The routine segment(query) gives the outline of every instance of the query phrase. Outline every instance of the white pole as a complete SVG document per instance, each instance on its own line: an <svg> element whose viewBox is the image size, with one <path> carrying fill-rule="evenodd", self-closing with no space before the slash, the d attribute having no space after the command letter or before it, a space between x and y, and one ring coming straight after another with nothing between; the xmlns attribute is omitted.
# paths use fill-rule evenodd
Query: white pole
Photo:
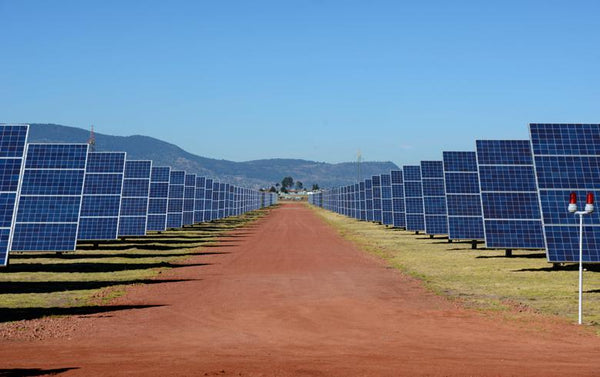
<svg viewBox="0 0 600 377"><path fill-rule="evenodd" d="M582 325L582 276L583 270L582 266L583 252L583 214L579 214L580 220L580 224L579 247L579 307L578 320L578 324Z"/></svg>

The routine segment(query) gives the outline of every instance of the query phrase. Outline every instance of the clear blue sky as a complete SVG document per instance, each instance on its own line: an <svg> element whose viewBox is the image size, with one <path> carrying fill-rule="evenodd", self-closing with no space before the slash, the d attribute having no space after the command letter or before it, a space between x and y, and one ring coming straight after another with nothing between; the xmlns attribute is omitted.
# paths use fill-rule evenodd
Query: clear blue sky
<svg viewBox="0 0 600 377"><path fill-rule="evenodd" d="M427 159L440 159L442 150L473 150L475 138L527 138L528 122L600 122L600 1L494 1L392 1L90 1L34 1L0 0L0 16L2 21L0 71L0 122L46 122L87 128L93 123L98 132L117 135L143 134L169 141L199 155L238 161L277 157L336 162L352 160L360 149L365 160L389 160L401 165Z"/></svg>

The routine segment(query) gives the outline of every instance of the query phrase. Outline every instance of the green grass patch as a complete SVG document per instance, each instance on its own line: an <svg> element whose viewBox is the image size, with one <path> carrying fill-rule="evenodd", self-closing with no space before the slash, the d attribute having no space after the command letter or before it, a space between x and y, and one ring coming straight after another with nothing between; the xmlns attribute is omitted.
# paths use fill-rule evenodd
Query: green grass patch
<svg viewBox="0 0 600 377"><path fill-rule="evenodd" d="M552 264L548 263L544 251L513 250L513 257L505 257L505 251L480 248L473 250L468 242L448 242L447 238L439 237L431 239L426 235L388 228L384 226L352 219L318 208L312 207L316 213L336 229L345 238L353 242L366 251L383 258L392 266L423 281L428 289L453 299L460 299L465 305L486 311L507 311L506 315L520 311L530 311L561 316L573 322L577 321L578 289L578 265L569 265L554 269ZM600 265L587 265L584 274L584 322L595 326L600 332Z"/></svg>
<svg viewBox="0 0 600 377"><path fill-rule="evenodd" d="M257 210L240 216L158 233L154 232L144 237L128 237L123 240L108 241L97 243L78 243L77 251L61 254L48 252L10 253L9 266L0 270L0 311L3 315L0 322L13 320L34 318L53 314L51 308L91 307L106 304L126 291L126 286L134 284L156 284L165 281L157 278L164 271L186 265L184 260L194 255L219 253L218 243L221 236L232 230L243 227L265 215L269 210ZM57 313L68 313L68 311L56 310Z"/></svg>

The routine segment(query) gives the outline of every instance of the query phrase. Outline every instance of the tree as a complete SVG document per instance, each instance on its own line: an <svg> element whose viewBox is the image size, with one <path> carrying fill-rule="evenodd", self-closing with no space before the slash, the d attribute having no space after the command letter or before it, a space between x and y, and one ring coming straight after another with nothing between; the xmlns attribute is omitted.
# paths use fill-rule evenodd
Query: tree
<svg viewBox="0 0 600 377"><path fill-rule="evenodd" d="M303 188L303 183L300 181L296 181L295 186L297 190L302 190Z"/></svg>
<svg viewBox="0 0 600 377"><path fill-rule="evenodd" d="M286 188L285 189L293 187L294 183L294 181L292 177L288 176L286 177L284 177L281 183L282 188Z"/></svg>
<svg viewBox="0 0 600 377"><path fill-rule="evenodd" d="M319 190L319 185L317 184L313 184L312 187L312 191L316 191Z"/></svg>
<svg viewBox="0 0 600 377"><path fill-rule="evenodd" d="M273 186L272 185L269 191L269 192L276 193L277 191L275 187Z"/></svg>

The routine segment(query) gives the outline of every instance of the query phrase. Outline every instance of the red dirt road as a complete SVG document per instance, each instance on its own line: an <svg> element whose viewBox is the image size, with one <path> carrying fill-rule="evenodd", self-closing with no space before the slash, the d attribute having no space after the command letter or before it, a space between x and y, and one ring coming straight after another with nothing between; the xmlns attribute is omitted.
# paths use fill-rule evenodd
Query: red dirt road
<svg viewBox="0 0 600 377"><path fill-rule="evenodd" d="M177 268L168 274L169 278L194 280L134 287L115 304L154 304L163 306L86 316L69 338L28 341L1 341L0 346L0 377L12 368L69 369L60 376L205 376L553 376L600 376L600 339L572 325L535 315L535 329L529 329L521 323L461 308L443 298L427 292L420 284L354 247L305 207L298 204L285 204L266 217L224 239L218 250L228 254L193 256L187 264L208 263L212 265Z"/></svg>

